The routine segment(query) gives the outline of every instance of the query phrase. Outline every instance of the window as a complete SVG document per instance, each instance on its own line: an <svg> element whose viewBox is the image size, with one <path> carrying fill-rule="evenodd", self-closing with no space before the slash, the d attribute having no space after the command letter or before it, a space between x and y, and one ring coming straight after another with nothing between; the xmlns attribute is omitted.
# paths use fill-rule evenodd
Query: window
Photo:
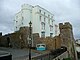
<svg viewBox="0 0 80 60"><path fill-rule="evenodd" d="M17 30L17 27L16 28Z"/></svg>
<svg viewBox="0 0 80 60"><path fill-rule="evenodd" d="M45 16L44 18L44 23L45 21Z"/></svg>
<svg viewBox="0 0 80 60"><path fill-rule="evenodd" d="M52 26L53 24L53 19L52 21Z"/></svg>
<svg viewBox="0 0 80 60"><path fill-rule="evenodd" d="M41 37L45 37L45 32L41 32Z"/></svg>
<svg viewBox="0 0 80 60"><path fill-rule="evenodd" d="M53 37L53 33L50 33L50 37Z"/></svg>
<svg viewBox="0 0 80 60"><path fill-rule="evenodd" d="M48 21L48 24L50 24L50 18Z"/></svg>
<svg viewBox="0 0 80 60"><path fill-rule="evenodd" d="M22 15L22 20L24 20L24 17Z"/></svg>
<svg viewBox="0 0 80 60"><path fill-rule="evenodd" d="M45 13L44 11L44 15L45 17Z"/></svg>
<svg viewBox="0 0 80 60"><path fill-rule="evenodd" d="M23 21L22 24L23 26Z"/></svg>
<svg viewBox="0 0 80 60"><path fill-rule="evenodd" d="M41 15L40 17L40 22L41 20Z"/></svg>
<svg viewBox="0 0 80 60"><path fill-rule="evenodd" d="M41 10L38 11L41 13Z"/></svg>
<svg viewBox="0 0 80 60"><path fill-rule="evenodd" d="M16 23L18 22L17 20Z"/></svg>
<svg viewBox="0 0 80 60"><path fill-rule="evenodd" d="M39 47L37 48L42 47L46 47L46 45L44 44L36 44L36 48Z"/></svg>
<svg viewBox="0 0 80 60"><path fill-rule="evenodd" d="M44 13L44 23L45 21L45 11Z"/></svg>
<svg viewBox="0 0 80 60"><path fill-rule="evenodd" d="M50 31L53 31L53 27L54 26L50 25Z"/></svg>
<svg viewBox="0 0 80 60"><path fill-rule="evenodd" d="M45 30L45 23L43 21L41 24L42 30Z"/></svg>
<svg viewBox="0 0 80 60"><path fill-rule="evenodd" d="M50 15L48 15L48 18L50 18Z"/></svg>
<svg viewBox="0 0 80 60"><path fill-rule="evenodd" d="M50 17L53 19L53 16Z"/></svg>
<svg viewBox="0 0 80 60"><path fill-rule="evenodd" d="M48 15L48 24L50 24L50 15Z"/></svg>
<svg viewBox="0 0 80 60"><path fill-rule="evenodd" d="M16 28L17 30L17 27Z"/></svg>
<svg viewBox="0 0 80 60"><path fill-rule="evenodd" d="M16 20L18 17L19 16L16 16Z"/></svg>

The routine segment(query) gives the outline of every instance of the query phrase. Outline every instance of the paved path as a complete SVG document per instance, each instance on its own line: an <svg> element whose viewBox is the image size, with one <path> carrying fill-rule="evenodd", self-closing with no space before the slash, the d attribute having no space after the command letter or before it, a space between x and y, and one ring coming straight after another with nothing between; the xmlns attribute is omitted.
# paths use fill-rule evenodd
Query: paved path
<svg viewBox="0 0 80 60"><path fill-rule="evenodd" d="M2 51L6 51L11 53L12 55L12 59L15 60L24 60L28 58L28 49L19 49L7 48L0 47L1 52ZM38 55L38 53L32 52L32 56Z"/></svg>

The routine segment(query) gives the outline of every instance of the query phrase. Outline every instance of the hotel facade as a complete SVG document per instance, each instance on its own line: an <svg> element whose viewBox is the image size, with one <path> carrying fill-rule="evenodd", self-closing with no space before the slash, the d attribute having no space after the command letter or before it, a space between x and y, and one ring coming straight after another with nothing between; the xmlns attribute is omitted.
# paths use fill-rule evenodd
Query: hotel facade
<svg viewBox="0 0 80 60"><path fill-rule="evenodd" d="M21 11L19 12L15 15L14 26L14 31L17 31L21 28L19 27L29 26L29 22L31 21L32 23L32 33L39 33L39 36L42 37L51 36L49 37L54 37L54 36L59 34L59 30L55 23L54 16L54 15L45 9L41 7L38 5L34 6L26 4L23 4L21 7ZM56 30L56 31L55 32L55 30Z"/></svg>

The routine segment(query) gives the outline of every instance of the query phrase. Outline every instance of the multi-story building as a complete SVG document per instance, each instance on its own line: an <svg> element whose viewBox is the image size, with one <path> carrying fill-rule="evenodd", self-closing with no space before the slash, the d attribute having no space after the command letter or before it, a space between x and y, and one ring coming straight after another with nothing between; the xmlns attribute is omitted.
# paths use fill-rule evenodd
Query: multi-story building
<svg viewBox="0 0 80 60"><path fill-rule="evenodd" d="M29 23L31 20L32 24L32 29L33 27L32 32L35 33L39 33L40 37L52 36L50 37L52 37L56 35L55 32L55 21L53 17L54 15L45 9L39 6L40 5L33 6L26 4L24 4L20 7L22 7L20 12L19 12L16 14L14 22L15 22L14 26L16 27L14 27L15 31L19 30L19 28L25 26L29 26Z"/></svg>
<svg viewBox="0 0 80 60"><path fill-rule="evenodd" d="M80 39L77 39L75 42L76 49L77 53L78 60L80 60Z"/></svg>

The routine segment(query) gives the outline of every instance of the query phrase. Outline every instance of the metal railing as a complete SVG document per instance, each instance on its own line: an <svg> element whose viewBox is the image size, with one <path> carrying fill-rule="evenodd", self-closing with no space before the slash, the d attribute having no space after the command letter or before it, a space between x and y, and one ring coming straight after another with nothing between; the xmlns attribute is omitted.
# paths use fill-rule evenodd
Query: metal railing
<svg viewBox="0 0 80 60"><path fill-rule="evenodd" d="M44 54L40 54L36 56L34 56L30 59L33 60L53 60L57 59L58 60L58 59L63 60L63 58L68 58L68 54L67 49L66 49L58 48L60 49L53 50L53 52L46 53Z"/></svg>

